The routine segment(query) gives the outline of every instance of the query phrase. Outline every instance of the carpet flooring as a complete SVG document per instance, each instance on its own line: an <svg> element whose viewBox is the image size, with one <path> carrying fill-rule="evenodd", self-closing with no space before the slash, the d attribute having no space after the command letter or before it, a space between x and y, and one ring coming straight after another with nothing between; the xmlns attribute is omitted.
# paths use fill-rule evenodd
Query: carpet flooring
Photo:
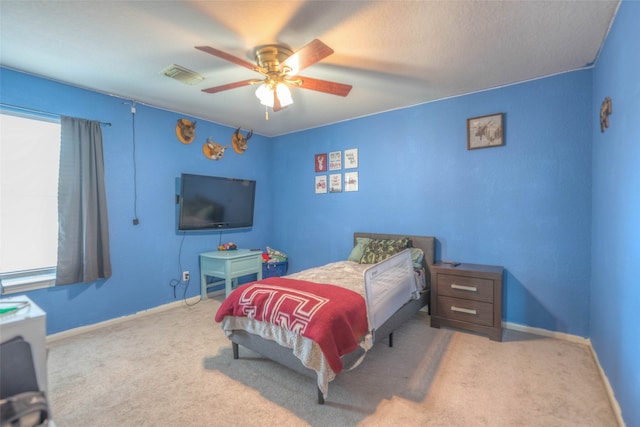
<svg viewBox="0 0 640 427"><path fill-rule="evenodd" d="M507 330L501 343L491 341L482 336L446 329L430 329L428 313L420 312L394 333L394 348L379 342L356 369L339 375L330 385L326 405L318 405L314 379L296 373L241 347L239 360L233 360L230 342L213 319L220 302L220 296L190 306L184 305L118 322L80 334L49 341L48 348L49 399L56 427L145 426L396 426L617 426L616 418L590 350L586 345Z"/></svg>

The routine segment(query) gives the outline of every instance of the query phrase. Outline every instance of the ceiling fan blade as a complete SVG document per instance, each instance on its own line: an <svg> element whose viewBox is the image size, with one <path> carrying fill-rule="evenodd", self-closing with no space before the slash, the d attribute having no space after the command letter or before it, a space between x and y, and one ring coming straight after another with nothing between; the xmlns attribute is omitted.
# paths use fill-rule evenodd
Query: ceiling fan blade
<svg viewBox="0 0 640 427"><path fill-rule="evenodd" d="M350 85L334 82L306 77L300 76L296 76L296 80L300 80L298 86L305 89L313 90L344 97L347 96L352 88L352 86Z"/></svg>
<svg viewBox="0 0 640 427"><path fill-rule="evenodd" d="M275 90L274 89L273 94L274 98L273 109L274 112L280 111L282 108L282 106Z"/></svg>
<svg viewBox="0 0 640 427"><path fill-rule="evenodd" d="M274 98L273 111L276 112L280 111L288 107L288 105L282 105L281 102L278 97L276 91L274 91Z"/></svg>
<svg viewBox="0 0 640 427"><path fill-rule="evenodd" d="M288 57L281 65L281 71L285 66L291 68L291 74L294 75L330 55L335 51L318 39L315 39Z"/></svg>
<svg viewBox="0 0 640 427"><path fill-rule="evenodd" d="M220 50L207 46L196 46L196 50L197 49L230 62L260 73L265 74L265 70L259 67L254 63L249 62L242 59L229 54Z"/></svg>
<svg viewBox="0 0 640 427"><path fill-rule="evenodd" d="M215 93L244 86L253 84L257 82L255 79L248 79L250 80L245 80L218 86L205 89L201 90L204 92L211 93Z"/></svg>

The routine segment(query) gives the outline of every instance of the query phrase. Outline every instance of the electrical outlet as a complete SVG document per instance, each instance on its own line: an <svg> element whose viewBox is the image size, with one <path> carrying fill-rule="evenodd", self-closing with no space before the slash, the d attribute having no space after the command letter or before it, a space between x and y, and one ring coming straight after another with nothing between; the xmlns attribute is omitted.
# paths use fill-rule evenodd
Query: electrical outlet
<svg viewBox="0 0 640 427"><path fill-rule="evenodd" d="M189 280L190 276L189 272L187 271L183 271L182 276L182 278L183 282L187 282Z"/></svg>

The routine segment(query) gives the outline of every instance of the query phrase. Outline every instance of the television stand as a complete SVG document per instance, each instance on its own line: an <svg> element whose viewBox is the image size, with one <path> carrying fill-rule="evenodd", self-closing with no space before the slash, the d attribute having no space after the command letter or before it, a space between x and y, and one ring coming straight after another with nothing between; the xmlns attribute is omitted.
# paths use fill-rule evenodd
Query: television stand
<svg viewBox="0 0 640 427"><path fill-rule="evenodd" d="M262 280L262 252L248 249L236 249L238 250L218 251L208 252L200 254L201 285L201 300L207 300L207 288L225 283L225 298L229 295L233 288L237 286L239 277L251 274L257 274L257 280ZM211 277L219 279L209 283L207 283L207 277Z"/></svg>

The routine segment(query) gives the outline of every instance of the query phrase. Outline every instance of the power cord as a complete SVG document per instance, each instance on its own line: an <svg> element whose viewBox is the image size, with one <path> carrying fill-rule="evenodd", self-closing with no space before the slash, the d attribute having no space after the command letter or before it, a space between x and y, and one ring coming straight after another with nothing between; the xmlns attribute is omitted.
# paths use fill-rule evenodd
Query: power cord
<svg viewBox="0 0 640 427"><path fill-rule="evenodd" d="M186 281L182 281L180 277L179 279L172 278L169 284L173 289L174 299L177 298L177 288L183 284L184 284L183 300L186 306L193 306L199 303L200 301L199 299L193 304L188 303L187 298L187 293L190 283L190 274ZM181 259L182 248L186 237L186 233L182 233L182 237L179 249L178 258L179 277L181 276L183 269L182 270Z"/></svg>
<svg viewBox="0 0 640 427"><path fill-rule="evenodd" d="M133 166L134 206L134 213L133 224L134 226L139 224L139 221L137 213L137 176L136 153L136 141L135 124L136 104L133 100L131 105L132 125L132 146Z"/></svg>

